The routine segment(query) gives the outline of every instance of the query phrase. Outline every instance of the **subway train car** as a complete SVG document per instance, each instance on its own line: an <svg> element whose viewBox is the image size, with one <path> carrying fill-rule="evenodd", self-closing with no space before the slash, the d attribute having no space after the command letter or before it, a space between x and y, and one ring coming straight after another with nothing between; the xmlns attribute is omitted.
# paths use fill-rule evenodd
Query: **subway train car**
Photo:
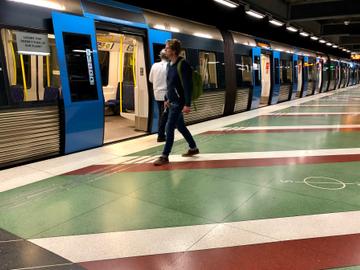
<svg viewBox="0 0 360 270"><path fill-rule="evenodd" d="M346 60L254 37L231 31L221 31L215 27L170 16L113 1L82 0L52 1L51 6L43 7L7 0L1 2L0 31L1 36L0 49L0 168L16 164L58 155L71 153L100 146L107 143L149 134L156 132L159 115L148 76L151 65L155 62L167 39L174 38L181 40L183 47L181 54L202 75L204 92L197 102L197 109L185 116L186 123L190 124L336 89L359 83L359 66Z"/></svg>

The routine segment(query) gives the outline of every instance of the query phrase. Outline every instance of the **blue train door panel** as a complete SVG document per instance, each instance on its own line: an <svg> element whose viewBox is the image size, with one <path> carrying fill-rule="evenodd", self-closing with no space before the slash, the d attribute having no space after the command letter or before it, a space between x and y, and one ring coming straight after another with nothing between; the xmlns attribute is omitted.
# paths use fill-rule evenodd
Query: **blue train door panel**
<svg viewBox="0 0 360 270"><path fill-rule="evenodd" d="M308 58L309 57L305 56L303 62L303 85L301 95L301 97L306 97L307 95L308 85L309 69Z"/></svg>
<svg viewBox="0 0 360 270"><path fill-rule="evenodd" d="M253 89L251 99L250 109L254 109L258 107L260 103L261 93L261 48L252 48L253 71Z"/></svg>
<svg viewBox="0 0 360 270"><path fill-rule="evenodd" d="M298 55L293 55L293 79L292 90L291 94L290 99L295 99L297 93L298 87Z"/></svg>
<svg viewBox="0 0 360 270"><path fill-rule="evenodd" d="M272 56L272 93L271 97L270 104L274 104L278 103L280 88L280 52L273 51Z"/></svg>
<svg viewBox="0 0 360 270"><path fill-rule="evenodd" d="M151 65L152 64L154 63L156 58L155 59L154 45L162 45L165 47L166 40L171 39L172 36L170 32L163 31L159 30L149 29L148 35L149 37L149 44ZM160 117L158 108L157 104L155 100L153 100L152 104L153 118L151 128L151 132L154 133L158 131L158 125L159 117Z"/></svg>
<svg viewBox="0 0 360 270"><path fill-rule="evenodd" d="M69 153L91 148L102 145L103 141L104 123L104 105L97 49L96 40L95 27L93 19L60 13L61 12L53 12L52 15L55 35L62 88L62 95L64 100L65 128L65 153Z"/></svg>

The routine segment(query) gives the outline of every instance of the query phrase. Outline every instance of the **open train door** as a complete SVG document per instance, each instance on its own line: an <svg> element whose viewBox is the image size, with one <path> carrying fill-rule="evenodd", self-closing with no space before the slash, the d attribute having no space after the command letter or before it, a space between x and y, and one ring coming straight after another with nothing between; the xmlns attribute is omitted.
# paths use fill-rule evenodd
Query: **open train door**
<svg viewBox="0 0 360 270"><path fill-rule="evenodd" d="M91 148L102 145L103 141L104 123L104 105L98 57L94 20L90 18L86 18L53 11L52 15L58 58L62 88L62 95L64 100L65 128L65 153L69 153Z"/></svg>

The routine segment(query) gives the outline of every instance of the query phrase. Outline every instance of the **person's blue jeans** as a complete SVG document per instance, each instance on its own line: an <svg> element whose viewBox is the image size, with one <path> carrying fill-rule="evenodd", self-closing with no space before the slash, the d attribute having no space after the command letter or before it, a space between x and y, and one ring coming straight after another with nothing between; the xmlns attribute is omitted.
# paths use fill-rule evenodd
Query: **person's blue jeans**
<svg viewBox="0 0 360 270"><path fill-rule="evenodd" d="M168 115L168 111L164 109L164 101L157 101L159 112L158 130L158 137L161 138L165 138L165 131L167 120Z"/></svg>
<svg viewBox="0 0 360 270"><path fill-rule="evenodd" d="M196 148L196 144L191 134L187 128L186 128L182 112L183 106L181 106L177 103L171 103L170 105L167 123L166 124L166 141L162 155L167 157L170 153L174 142L174 136L175 128L177 128L187 142L189 146L189 148L193 149Z"/></svg>

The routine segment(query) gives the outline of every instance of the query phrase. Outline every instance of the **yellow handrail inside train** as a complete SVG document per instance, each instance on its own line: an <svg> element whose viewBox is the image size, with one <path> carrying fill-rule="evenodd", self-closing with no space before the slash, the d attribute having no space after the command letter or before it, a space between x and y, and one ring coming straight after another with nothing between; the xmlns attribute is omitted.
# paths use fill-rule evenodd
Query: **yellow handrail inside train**
<svg viewBox="0 0 360 270"><path fill-rule="evenodd" d="M25 68L24 63L23 56L24 55L20 54L21 67L22 71L23 82L24 100L25 101L27 101L27 90L26 79Z"/></svg>
<svg viewBox="0 0 360 270"><path fill-rule="evenodd" d="M15 52L14 48L13 43L10 39L9 42L11 49L13 61L14 74L13 79L12 85L16 85L17 83L17 74L16 59Z"/></svg>
<svg viewBox="0 0 360 270"><path fill-rule="evenodd" d="M119 95L120 109L120 113L124 112L123 111L122 104L122 92L123 74L123 36L120 36L120 40L119 57L119 91L120 91Z"/></svg>
<svg viewBox="0 0 360 270"><path fill-rule="evenodd" d="M135 69L136 57L137 49L136 40L134 46L133 50L132 65L133 72L134 88L136 87L136 67Z"/></svg>
<svg viewBox="0 0 360 270"><path fill-rule="evenodd" d="M51 84L50 79L50 66L49 55L47 55L46 58L47 76L47 85L49 88Z"/></svg>

